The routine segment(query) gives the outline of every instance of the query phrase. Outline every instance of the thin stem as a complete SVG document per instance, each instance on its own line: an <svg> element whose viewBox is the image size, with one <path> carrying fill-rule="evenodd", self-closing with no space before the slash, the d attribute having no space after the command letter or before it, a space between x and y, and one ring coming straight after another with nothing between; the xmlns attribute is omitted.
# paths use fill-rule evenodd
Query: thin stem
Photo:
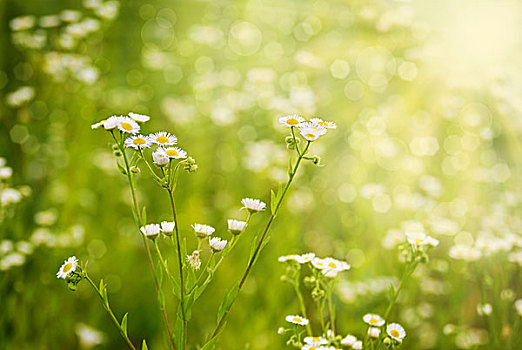
<svg viewBox="0 0 522 350"><path fill-rule="evenodd" d="M299 280L300 276L300 273L297 273L293 284L295 292L298 298L299 303L301 311L302 314L304 318L308 319L308 318L304 301L302 294L300 290L300 284ZM306 326L307 334L308 336L312 336L312 331L310 323L309 322ZM300 268L299 267L299 272L300 272Z"/></svg>
<svg viewBox="0 0 522 350"><path fill-rule="evenodd" d="M335 335L335 312L333 307L332 298L332 294L333 282L327 284L327 296L326 294L327 299L330 321L330 326Z"/></svg>
<svg viewBox="0 0 522 350"><path fill-rule="evenodd" d="M122 329L120 324L109 305L108 301L106 302L105 302L103 297L97 286L96 286L87 274L85 274L85 278L90 284L96 292L102 303L106 311L115 325L118 329L121 335L124 339L129 347L134 350L136 350L136 348L128 336L123 329Z"/></svg>
<svg viewBox="0 0 522 350"><path fill-rule="evenodd" d="M238 286L238 294L241 289L255 262L260 251L265 238L277 214L285 196L296 174L298 168L304 155L306 154L308 150L310 145L310 141L308 141L306 146L302 153L298 157L295 165L292 171L289 175L289 178L277 203L275 208L268 221L263 232L249 261L248 262L246 270L242 276ZM212 333L209 341L215 337L223 326L224 322L230 311L232 304L229 309L225 311L218 322L216 327Z"/></svg>
<svg viewBox="0 0 522 350"><path fill-rule="evenodd" d="M187 294L191 294L198 285L206 270L209 265L210 261L214 258L215 253L212 249L211 255L207 261L200 274L197 278L194 284L190 289Z"/></svg>
<svg viewBox="0 0 522 350"><path fill-rule="evenodd" d="M324 334L328 333L327 332L324 321L323 310L322 312L323 307L321 303L321 300L318 298L316 301L316 303L320 319L321 328Z"/></svg>
<svg viewBox="0 0 522 350"><path fill-rule="evenodd" d="M416 268L419 263L419 261L415 261L407 265L405 270L402 276L398 286L394 293L393 297L392 297L388 306L385 312L384 317L385 321L387 319L398 297L400 292L404 285L408 277L414 272Z"/></svg>

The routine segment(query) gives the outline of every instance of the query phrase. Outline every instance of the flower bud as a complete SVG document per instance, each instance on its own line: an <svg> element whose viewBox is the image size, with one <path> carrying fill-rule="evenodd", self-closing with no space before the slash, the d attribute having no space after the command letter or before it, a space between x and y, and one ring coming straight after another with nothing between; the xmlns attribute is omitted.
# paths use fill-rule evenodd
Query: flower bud
<svg viewBox="0 0 522 350"><path fill-rule="evenodd" d="M141 172L140 168L136 166L132 166L130 169L131 172L137 174Z"/></svg>

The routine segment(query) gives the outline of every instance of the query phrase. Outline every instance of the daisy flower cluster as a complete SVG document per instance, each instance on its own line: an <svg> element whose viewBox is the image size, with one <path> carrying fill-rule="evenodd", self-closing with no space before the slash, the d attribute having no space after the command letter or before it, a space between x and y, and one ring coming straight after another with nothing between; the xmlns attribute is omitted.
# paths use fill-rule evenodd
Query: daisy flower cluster
<svg viewBox="0 0 522 350"><path fill-rule="evenodd" d="M64 262L59 269L56 275L57 277L65 280L68 285L68 287L71 291L75 291L79 282L85 277L84 273L79 261L75 256L71 256L66 260Z"/></svg>
<svg viewBox="0 0 522 350"><path fill-rule="evenodd" d="M285 127L292 128L292 132L294 132L293 128L296 128L301 136L306 140L310 142L318 140L320 136L325 135L329 129L335 129L337 125L333 122L325 121L320 118L313 118L308 121L301 116L293 114L295 115L291 115L280 117L279 120L280 125Z"/></svg>
<svg viewBox="0 0 522 350"><path fill-rule="evenodd" d="M168 237L172 236L175 226L175 222L162 221L160 224L156 224L152 223L141 227L140 230L145 237L152 240L156 239L161 233Z"/></svg>

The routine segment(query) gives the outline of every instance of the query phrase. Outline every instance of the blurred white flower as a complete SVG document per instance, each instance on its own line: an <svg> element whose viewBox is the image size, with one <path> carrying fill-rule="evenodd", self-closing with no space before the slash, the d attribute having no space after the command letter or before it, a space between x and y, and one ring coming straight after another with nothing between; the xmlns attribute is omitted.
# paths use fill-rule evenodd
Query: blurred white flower
<svg viewBox="0 0 522 350"><path fill-rule="evenodd" d="M74 256L68 258L60 268L57 274L57 278L60 278L65 279L67 276L75 271L77 267L78 259Z"/></svg>

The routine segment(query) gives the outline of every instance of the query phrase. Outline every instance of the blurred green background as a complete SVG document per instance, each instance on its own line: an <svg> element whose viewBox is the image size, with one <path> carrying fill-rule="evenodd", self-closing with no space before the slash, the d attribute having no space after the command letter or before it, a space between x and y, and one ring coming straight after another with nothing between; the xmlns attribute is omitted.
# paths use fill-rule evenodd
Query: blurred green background
<svg viewBox="0 0 522 350"><path fill-rule="evenodd" d="M137 342L144 337L152 349L166 347L154 289L141 240L134 227L127 184L115 166L107 134L89 126L110 115L136 112L152 116L142 132L166 130L178 136L179 144L199 163L198 173L182 175L176 192L181 228L192 244L191 223L211 224L226 238L226 218L245 218L239 211L243 196L269 201L270 190L285 181L289 154L284 145L285 130L277 125L277 117L293 113L335 121L338 127L312 147L324 166L304 165L273 228L273 236L232 311L219 345L224 349L284 349L286 341L276 333L285 316L299 311L292 288L279 280L284 268L276 260L281 254L309 252L348 260L353 269L342 276L337 295L338 331L364 336L363 314L385 312L387 283L396 282L402 267L394 247L409 227L420 227L441 241L430 260L409 282L392 317L407 329L404 349L515 348L520 344L520 319L512 303L521 297L520 144L522 97L520 3L515 1L333 1L114 1L0 0L0 156L14 173L1 179L0 207L0 349L111 349L125 346L86 283L73 294L54 275L64 259L72 255L89 262L90 276L107 281L111 303L119 317L129 311L129 334ZM189 335L195 344L214 328L216 312L224 292L243 272L253 231L224 264L194 312ZM138 178L139 202L147 207L149 222L169 219L168 199L144 171ZM481 249L483 258L470 262L450 258L449 251L454 244ZM476 306L482 300L493 304L495 318L477 316ZM267 219L267 214L255 216L250 228L260 229ZM8 197L6 187L21 194Z"/></svg>

